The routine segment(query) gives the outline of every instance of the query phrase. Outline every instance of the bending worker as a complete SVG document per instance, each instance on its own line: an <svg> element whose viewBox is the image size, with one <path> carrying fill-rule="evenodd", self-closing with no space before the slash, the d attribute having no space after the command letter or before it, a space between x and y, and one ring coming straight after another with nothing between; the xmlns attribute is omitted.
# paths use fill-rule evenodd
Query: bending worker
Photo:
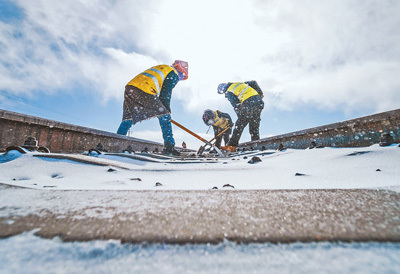
<svg viewBox="0 0 400 274"><path fill-rule="evenodd" d="M140 121L154 117L158 117L162 132L164 141L164 147L163 154L181 155L175 148L175 141L173 137L170 112L171 112L170 105L171 97L173 89L179 81L188 79L188 63L184 61L176 60L171 66L167 65L161 65L155 66L139 74L128 83L125 88L123 110L123 118L117 133L122 135L126 135L131 126Z"/></svg>
<svg viewBox="0 0 400 274"><path fill-rule="evenodd" d="M249 124L249 130L252 141L260 139L259 133L259 129L261 118L261 113L264 107L263 97L263 93L256 81L251 81L247 82L223 83L218 86L218 94L225 94L225 96L229 101L233 107L238 117L231 137L226 147L220 147L223 149L231 151L235 151L243 131L245 127Z"/></svg>
<svg viewBox="0 0 400 274"><path fill-rule="evenodd" d="M216 139L215 144L216 147L220 148L222 140L223 139L226 147L229 140L229 137L232 131L233 122L229 114L218 111L220 110L213 111L209 109L208 109L204 111L202 118L204 122L207 126L211 126L213 127L215 139ZM219 134L222 133L221 135Z"/></svg>

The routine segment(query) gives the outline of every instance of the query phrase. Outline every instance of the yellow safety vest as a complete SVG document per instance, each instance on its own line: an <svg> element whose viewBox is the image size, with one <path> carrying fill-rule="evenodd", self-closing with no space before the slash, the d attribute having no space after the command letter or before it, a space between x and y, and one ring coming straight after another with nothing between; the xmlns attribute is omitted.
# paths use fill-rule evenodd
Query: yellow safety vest
<svg viewBox="0 0 400 274"><path fill-rule="evenodd" d="M232 83L227 90L227 92L231 92L235 94L238 98L241 103L252 96L259 95L257 91L245 83L238 82L236 83Z"/></svg>
<svg viewBox="0 0 400 274"><path fill-rule="evenodd" d="M219 127L223 129L225 129L228 125L229 122L228 119L221 117L219 117L217 111L214 112L215 116L214 122L213 126Z"/></svg>
<svg viewBox="0 0 400 274"><path fill-rule="evenodd" d="M127 85L134 86L145 92L149 94L155 95L160 93L165 77L173 70L178 74L175 69L170 66L166 65L159 65L151 68L141 73L131 80Z"/></svg>

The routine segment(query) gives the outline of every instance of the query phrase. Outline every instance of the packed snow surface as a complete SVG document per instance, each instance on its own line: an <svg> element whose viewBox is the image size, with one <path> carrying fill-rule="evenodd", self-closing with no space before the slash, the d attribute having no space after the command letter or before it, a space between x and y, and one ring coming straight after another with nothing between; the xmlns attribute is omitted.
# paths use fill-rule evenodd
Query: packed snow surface
<svg viewBox="0 0 400 274"><path fill-rule="evenodd" d="M0 240L0 267L2 273L353 273L397 273L400 269L400 243L322 243L266 244L236 244L229 242L225 242L215 245L206 244L194 245L174 245L156 244L142 245L122 244L118 241L110 241L74 242L64 243L56 238L51 240L38 238L31 232Z"/></svg>
<svg viewBox="0 0 400 274"><path fill-rule="evenodd" d="M0 183L34 189L53 190L201 190L216 187L221 190L272 189L325 189L382 188L400 191L400 149L396 144L385 148L375 145L367 148L327 148L300 150L266 151L257 156L262 160L253 164L248 163L252 157L243 155L220 159L216 162L184 163L159 163L145 162L117 156L101 155L96 158L108 162L111 166L99 166L73 161L35 157L30 153L24 154L14 151L0 155ZM0 273L223 273L400 273L400 243L304 243L282 244L238 244L226 242L215 245L205 244L189 245L143 244L125 244L115 241L63 242L59 239L43 239L35 236L34 231L0 240ZM25 208L46 207L37 196L43 196L44 192L33 193ZM13 202L6 198L2 201L5 207L13 206ZM87 193L80 193L90 199L95 197ZM234 187L223 188L227 183ZM56 206L56 201L52 200L52 207ZM21 191L16 189L8 191Z"/></svg>
<svg viewBox="0 0 400 274"><path fill-rule="evenodd" d="M23 154L16 152L0 155L0 182L11 185L39 189L112 190L191 190L210 189L214 187L222 188L224 184L230 184L236 189L324 189L341 188L345 189L356 188L389 188L396 190L400 185L400 170L398 166L400 159L400 148L396 145L386 147L374 146L363 148L326 148L299 150L267 151L257 156L262 160L253 164L248 163L252 157L243 155L229 158L221 158L216 162L180 163L162 163L146 162L123 157L107 155L101 155L97 157L106 162L119 164L122 168L79 163L74 161L34 157L29 153ZM96 157L87 156L88 159Z"/></svg>

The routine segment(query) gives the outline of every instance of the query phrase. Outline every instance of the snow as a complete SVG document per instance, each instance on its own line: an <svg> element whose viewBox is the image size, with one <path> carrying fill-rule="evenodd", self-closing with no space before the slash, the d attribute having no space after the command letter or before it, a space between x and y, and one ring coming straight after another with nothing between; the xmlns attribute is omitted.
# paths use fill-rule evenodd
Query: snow
<svg viewBox="0 0 400 274"><path fill-rule="evenodd" d="M104 190L203 190L218 187L219 191L229 191L259 189L387 189L400 192L400 170L398 166L400 158L400 148L396 145L386 147L374 146L363 148L325 148L301 150L267 151L257 157L263 161L250 165L244 155L221 159L214 163L154 163L107 155L88 158L105 161L110 166L100 166L72 161L34 157L32 153L22 154L15 151L0 155L0 183L27 188L29 199L18 200L20 189L9 189L0 202L0 218L10 214L25 215L47 209L60 214L67 211L77 212L86 209L85 214L90 217L91 212L87 211L87 205L103 203L110 207L110 211L92 212L97 216L110 217L109 214L139 210L121 200L112 200ZM326 243L261 244L238 244L226 241L216 245L205 244L189 245L145 244L124 244L118 241L63 242L58 238L44 239L37 237L33 231L0 240L0 273L193 273L311 273L339 273L347 272L370 273L395 273L400 271L400 243ZM62 192L73 201L67 205L52 195L55 190L100 190L95 196L86 191ZM136 205L147 206L145 199ZM223 188L228 183L235 188ZM74 199L86 202L74 204ZM158 181L162 186L154 186ZM296 177L296 173L305 175Z"/></svg>
<svg viewBox="0 0 400 274"><path fill-rule="evenodd" d="M236 244L226 241L216 245L205 244L189 245L144 244L142 245L122 244L118 241L64 242L57 238L51 239L41 239L31 232L0 240L0 267L2 273L172 273L349 273L353 272L362 273L397 273L400 269L400 243L323 243L264 244Z"/></svg>
<svg viewBox="0 0 400 274"><path fill-rule="evenodd" d="M33 157L31 153L23 154L16 152L0 155L0 182L11 185L35 189L86 190L195 190L219 188L228 183L236 189L244 190L251 189L328 189L377 188L389 188L396 191L400 186L400 170L398 166L400 158L400 148L396 145L385 147L375 145L365 148L326 148L299 150L273 151L267 151L262 155L257 156L263 161L253 164L248 163L251 158L243 155L231 158L221 158L216 163L205 162L180 164L176 163L160 163L146 162L123 157L104 155L96 157L86 156L90 158L100 158L111 166L100 166L66 160L52 159ZM162 186L154 187L158 181ZM112 166L116 164L122 168Z"/></svg>

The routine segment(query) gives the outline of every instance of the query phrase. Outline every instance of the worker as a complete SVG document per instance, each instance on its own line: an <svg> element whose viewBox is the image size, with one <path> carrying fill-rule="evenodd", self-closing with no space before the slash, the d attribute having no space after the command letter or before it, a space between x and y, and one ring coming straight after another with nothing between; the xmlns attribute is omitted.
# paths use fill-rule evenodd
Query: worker
<svg viewBox="0 0 400 274"><path fill-rule="evenodd" d="M219 148L220 148L222 140L223 139L226 147L229 140L229 137L232 132L233 123L231 118L229 114L227 113L222 112L218 110L214 111L208 109L204 111L202 118L204 123L208 126L212 126L214 131L215 142L215 146Z"/></svg>
<svg viewBox="0 0 400 274"><path fill-rule="evenodd" d="M171 66L167 65L157 65L139 74L128 83L125 88L123 110L123 117L117 133L122 135L126 135L131 126L140 121L154 117L158 117L164 141L164 147L163 154L180 156L180 152L175 149L175 141L173 137L170 112L171 112L170 105L172 91L178 82L188 78L188 63L177 59Z"/></svg>
<svg viewBox="0 0 400 274"><path fill-rule="evenodd" d="M259 133L259 129L261 118L261 113L264 107L263 96L263 92L256 81L249 81L247 82L222 83L218 85L218 94L225 94L225 96L229 101L233 107L238 117L231 137L228 142L227 146L220 148L230 151L236 151L241 135L245 127L249 124L249 130L252 142L260 139Z"/></svg>

